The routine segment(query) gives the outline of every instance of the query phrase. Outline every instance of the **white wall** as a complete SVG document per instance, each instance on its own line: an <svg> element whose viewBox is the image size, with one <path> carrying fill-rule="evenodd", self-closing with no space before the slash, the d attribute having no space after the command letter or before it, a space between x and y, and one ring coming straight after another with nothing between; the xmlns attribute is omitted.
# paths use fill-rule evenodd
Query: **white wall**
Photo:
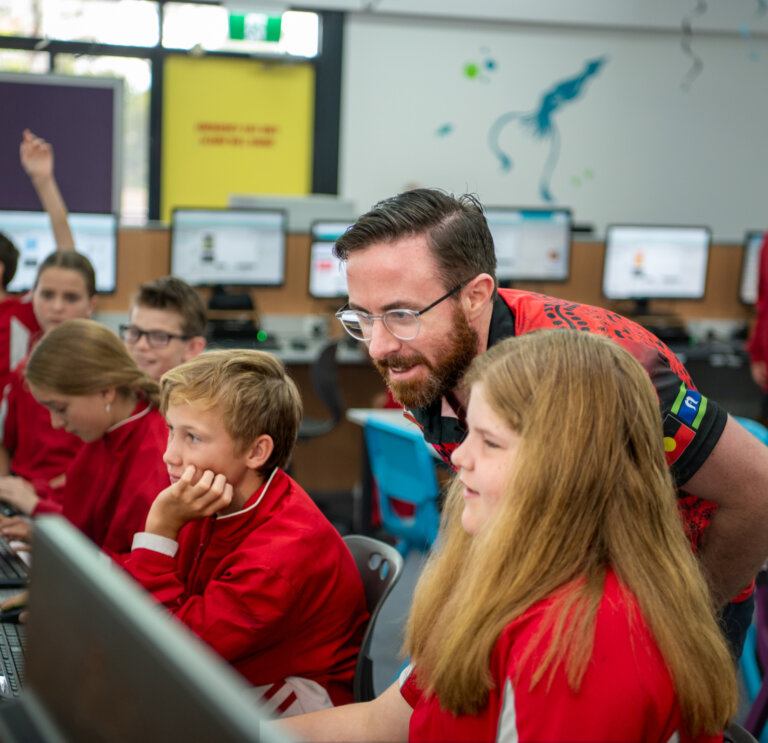
<svg viewBox="0 0 768 743"><path fill-rule="evenodd" d="M427 18L377 12L401 0L381 0L376 13L349 13L345 27L340 185L342 197L354 199L361 211L412 184L439 186L455 192L475 191L486 204L543 205L538 185L552 139L536 139L518 120L506 126L500 141L514 159L513 169L504 173L488 147L488 132L496 118L506 113L535 111L545 91L582 71L587 60L604 57L606 63L584 86L579 97L562 105L552 118L560 133L561 149L550 187L557 203L573 207L577 221L593 223L601 234L606 223L622 221L711 224L717 239L740 241L745 229L768 227L768 39L759 33L768 25L768 17L753 22L751 41L738 34L738 27L755 12L756 2L710 2L706 18L731 31L696 33L689 39L704 68L685 90L682 85L694 62L682 49L679 27L669 31ZM625 22L632 18L631 9L668 7L658 18L672 23L671 5L680 18L697 3L655 0L646 3L593 0L583 5L593 9L622 6ZM467 63L475 63L482 72L473 79L464 74ZM483 0L478 7L503 6L503 1ZM530 1L507 4L522 9L535 7ZM574 5L553 0L537 7ZM431 3L450 8L459 2ZM413 0L416 9L430 2Z"/></svg>
<svg viewBox="0 0 768 743"><path fill-rule="evenodd" d="M757 22L763 11L763 0L476 0L470 2L465 0L301 0L301 8L339 10L383 15L398 14L439 17L454 17L478 20L505 20L526 23L552 23L561 25L624 26L633 28L678 29L683 19L687 19L699 30L716 30L736 33L742 23L756 33L767 33L766 24L750 23L753 16ZM271 5L286 5L280 0L228 0L233 7L251 5L256 9Z"/></svg>

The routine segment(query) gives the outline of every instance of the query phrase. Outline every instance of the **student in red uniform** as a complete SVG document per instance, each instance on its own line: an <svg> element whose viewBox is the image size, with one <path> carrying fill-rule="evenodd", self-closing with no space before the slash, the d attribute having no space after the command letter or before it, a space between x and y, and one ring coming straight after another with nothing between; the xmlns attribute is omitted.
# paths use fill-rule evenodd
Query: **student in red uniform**
<svg viewBox="0 0 768 743"><path fill-rule="evenodd" d="M25 359L13 370L4 389L0 414L0 474L0 499L26 515L60 510L66 470L83 443L74 435L52 427L49 414L32 396L24 380ZM32 295L36 319L42 331L46 332L65 320L90 316L95 306L95 275L92 265L84 255L71 251L58 251L48 256L40 266Z"/></svg>
<svg viewBox="0 0 768 743"><path fill-rule="evenodd" d="M708 589L683 530L661 440L662 423L654 390L642 367L626 350L604 337L570 330L545 330L502 341L474 361L465 382L469 395L466 438L451 455L458 473L448 496L438 549L430 558L414 594L405 647L414 662L391 687L373 702L320 713L290 722L293 732L312 740L463 741L669 741L676 732L681 742L722 740L721 732L736 708L737 692L733 662L717 625ZM584 414L599 405L605 414Z"/></svg>
<svg viewBox="0 0 768 743"><path fill-rule="evenodd" d="M4 384L6 377L28 353L32 341L36 339L41 330L34 313L30 297L26 295L20 299L8 294L7 288L15 274L20 252L7 237L0 232L0 385ZM44 209L49 217L57 250L74 250L74 241L68 222L68 212L54 176L54 159L52 145L25 129L20 146L20 161L32 184Z"/></svg>
<svg viewBox="0 0 768 743"><path fill-rule="evenodd" d="M62 499L62 514L106 552L113 555L129 551L133 534L142 527L155 494L168 485L168 475L162 457L167 439L167 426L157 409L158 385L139 369L118 336L104 326L91 320L75 319L61 324L48 331L30 355L25 374L32 395L49 413L52 426L73 434L85 442L68 469ZM15 538L28 536L29 524L17 518L2 520L2 533Z"/></svg>
<svg viewBox="0 0 768 743"><path fill-rule="evenodd" d="M305 492L283 469L293 450L301 417L301 401L297 389L277 357L260 351L230 350L205 353L165 374L161 383L161 407L170 428L165 459L172 484L156 496L143 531L135 536L132 553L122 562L131 575L251 683L262 702L276 714L289 715L352 702L352 681L367 614L362 582L352 557L342 539Z"/></svg>
<svg viewBox="0 0 768 743"><path fill-rule="evenodd" d="M157 382L165 372L196 356L204 350L206 343L205 335L207 318L204 304L195 290L183 280L172 276L168 276L141 284L132 301L129 324L120 327L120 333L129 351L139 366Z"/></svg>

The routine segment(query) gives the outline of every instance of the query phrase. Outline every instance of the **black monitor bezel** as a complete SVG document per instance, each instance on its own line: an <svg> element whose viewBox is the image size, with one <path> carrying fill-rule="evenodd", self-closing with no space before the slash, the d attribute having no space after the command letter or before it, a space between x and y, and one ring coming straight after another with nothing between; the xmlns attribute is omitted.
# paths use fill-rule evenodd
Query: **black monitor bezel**
<svg viewBox="0 0 768 743"><path fill-rule="evenodd" d="M607 300L616 302L627 301L700 301L706 297L709 275L709 266L712 242L712 230L708 225L694 224L629 223L611 223L606 226L604 242L603 264L601 278L601 296ZM608 241L611 230L618 228L643 229L657 229L661 230L676 229L692 229L705 230L707 238L704 272L704 281L701 295L693 297L689 296L651 295L636 295L617 297L608 295L605 290L606 269L608 252Z"/></svg>
<svg viewBox="0 0 768 743"><path fill-rule="evenodd" d="M117 293L119 272L119 233L120 221L118 212L69 212L68 218L83 216L110 216L113 220L112 230L114 238L114 253L113 257L114 273L112 288L108 290L98 289L98 280L96 283L95 294L103 296L111 296ZM46 211L40 210L0 209L0 221L3 214L35 214L44 215L50 222L50 218ZM21 296L34 289L34 280L32 285L19 289L9 290L9 293L15 296ZM22 250L16 246L19 251L19 258L21 261L22 255ZM78 252L77 245L75 245L75 251ZM80 253L86 257L86 253Z"/></svg>
<svg viewBox="0 0 768 743"><path fill-rule="evenodd" d="M483 212L488 224L488 212L546 212L550 213L563 212L567 214L568 220L567 240L566 273L564 278L540 277L516 277L512 278L499 276L498 271L496 275L497 281L500 285L522 283L554 283L561 284L566 283L570 280L572 267L573 219L573 210L568 207L550 207L506 205L483 205ZM494 253L496 250L496 245L494 241Z"/></svg>
<svg viewBox="0 0 768 743"><path fill-rule="evenodd" d="M173 207L171 213L169 255L169 275L177 275L173 273L174 239L176 228L176 214L180 212L244 213L260 213L279 214L282 218L282 234L283 240L281 280L277 283L230 282L224 285L229 286L239 286L251 288L270 288L275 289L282 288L286 285L288 240L288 219L287 210L275 208L220 207L199 207L185 206L181 207ZM190 286L197 288L210 288L223 285L220 280L207 283L193 283L184 278Z"/></svg>
<svg viewBox="0 0 768 743"><path fill-rule="evenodd" d="M319 296L313 293L311 288L312 284L313 245L316 243L329 244L336 244L325 240L316 240L314 236L316 225L334 223L344 223L346 220L336 219L316 219L311 222L310 226L309 237L310 237L308 263L307 288L307 295L314 300L322 301L335 300L345 300L348 295L344 294L325 296ZM354 220L348 222L348 228L355 224Z"/></svg>

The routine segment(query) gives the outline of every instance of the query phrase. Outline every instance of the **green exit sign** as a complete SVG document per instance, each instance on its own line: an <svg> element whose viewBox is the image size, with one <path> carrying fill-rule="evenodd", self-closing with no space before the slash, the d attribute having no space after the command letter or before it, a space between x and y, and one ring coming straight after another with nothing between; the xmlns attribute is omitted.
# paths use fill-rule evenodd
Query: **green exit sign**
<svg viewBox="0 0 768 743"><path fill-rule="evenodd" d="M247 12L249 13L233 13L229 15L229 37L233 40L261 41L266 42L279 42L281 33L281 25L282 17L278 15L270 15L263 13Z"/></svg>

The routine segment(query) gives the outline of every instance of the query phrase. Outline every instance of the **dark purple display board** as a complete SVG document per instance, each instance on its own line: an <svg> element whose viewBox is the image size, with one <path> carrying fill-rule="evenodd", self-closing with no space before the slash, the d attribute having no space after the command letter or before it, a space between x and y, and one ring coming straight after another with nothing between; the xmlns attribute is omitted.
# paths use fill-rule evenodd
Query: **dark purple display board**
<svg viewBox="0 0 768 743"><path fill-rule="evenodd" d="M40 202L20 164L19 149L23 130L27 128L51 143L54 147L55 175L68 209L73 212L93 212L106 213L118 210L116 175L119 171L119 151L114 142L119 142L121 99L121 80L40 75L0 74L0 209L27 210L40 210Z"/></svg>

